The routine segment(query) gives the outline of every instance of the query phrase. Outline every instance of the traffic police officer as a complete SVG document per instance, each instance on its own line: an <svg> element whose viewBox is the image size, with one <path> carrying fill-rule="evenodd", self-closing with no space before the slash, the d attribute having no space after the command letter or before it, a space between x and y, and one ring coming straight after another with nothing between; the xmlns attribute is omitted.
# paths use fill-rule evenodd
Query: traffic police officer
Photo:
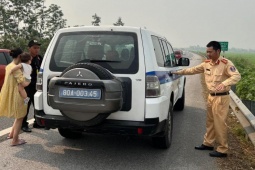
<svg viewBox="0 0 255 170"><path fill-rule="evenodd" d="M207 44L207 55L209 59L197 66L175 72L172 74L189 75L201 73L204 73L206 83L209 93L207 104L206 132L204 136L204 140L202 145L194 147L198 150L212 150L215 148L213 147L215 140L219 145L214 152L209 153L210 156L215 157L226 157L228 149L227 136L227 127L226 123L227 115L229 111L229 104L230 102L229 91L232 85L236 84L241 78L240 74L231 61L220 56L221 48L220 43L216 41L212 41Z"/></svg>

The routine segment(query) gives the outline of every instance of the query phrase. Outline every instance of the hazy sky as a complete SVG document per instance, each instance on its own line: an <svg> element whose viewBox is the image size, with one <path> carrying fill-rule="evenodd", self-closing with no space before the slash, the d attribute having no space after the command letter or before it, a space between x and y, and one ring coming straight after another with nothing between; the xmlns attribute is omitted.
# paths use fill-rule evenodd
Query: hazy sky
<svg viewBox="0 0 255 170"><path fill-rule="evenodd" d="M212 40L223 41L229 41L229 48L236 47L234 48L255 49L255 0L45 0L45 5L56 4L61 7L64 14L63 18L67 19L67 26L82 25L91 25L92 17L95 13L101 17L101 25L112 25L117 21L118 17L121 17L126 26L134 26L145 27L148 29L164 36L169 40L174 47L188 47L192 45L206 46L207 43Z"/></svg>

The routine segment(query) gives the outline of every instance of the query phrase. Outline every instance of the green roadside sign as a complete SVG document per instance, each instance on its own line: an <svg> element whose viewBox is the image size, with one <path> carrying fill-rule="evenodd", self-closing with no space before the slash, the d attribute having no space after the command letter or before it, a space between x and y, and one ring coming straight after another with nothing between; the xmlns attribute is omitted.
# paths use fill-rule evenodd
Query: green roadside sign
<svg viewBox="0 0 255 170"><path fill-rule="evenodd" d="M228 42L219 42L221 46L221 51L224 51L222 52L227 51L228 51Z"/></svg>

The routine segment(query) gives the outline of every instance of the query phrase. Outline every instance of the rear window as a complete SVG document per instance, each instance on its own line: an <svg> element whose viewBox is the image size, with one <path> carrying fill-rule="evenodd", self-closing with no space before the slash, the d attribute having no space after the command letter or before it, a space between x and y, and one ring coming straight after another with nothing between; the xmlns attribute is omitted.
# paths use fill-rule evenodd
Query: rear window
<svg viewBox="0 0 255 170"><path fill-rule="evenodd" d="M134 33L112 32L77 32L73 33L64 33L60 35L55 46L51 59L50 66L50 70L55 71L62 71L69 66L78 63L82 63L89 62L97 64L107 69L111 72L117 74L133 74L137 73L138 69L138 54L137 35Z"/></svg>
<svg viewBox="0 0 255 170"><path fill-rule="evenodd" d="M5 65L9 64L12 60L10 55L8 54L10 53L4 52L0 52L0 65Z"/></svg>

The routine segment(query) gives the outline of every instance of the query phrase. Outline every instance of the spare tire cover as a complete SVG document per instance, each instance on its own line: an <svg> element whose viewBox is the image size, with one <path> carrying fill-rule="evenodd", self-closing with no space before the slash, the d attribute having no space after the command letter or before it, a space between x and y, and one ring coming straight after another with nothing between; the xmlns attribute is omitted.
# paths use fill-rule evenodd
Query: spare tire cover
<svg viewBox="0 0 255 170"><path fill-rule="evenodd" d="M92 63L80 63L73 65L65 69L60 76L60 78L75 78L80 79L99 80L111 80L115 79L115 75L114 77L109 71L102 67L96 64ZM90 112L83 113L82 108L84 103L80 103L82 107L79 110L81 111L69 111L73 109L64 109L59 111L65 116L72 120L79 121L80 121L86 126L91 126L96 125L100 123L109 116L112 112L106 113L97 113L97 112L93 110L93 112L89 113ZM74 106L70 105L67 107L79 107L79 103L75 102ZM90 103L91 101L86 100ZM71 99L66 99L69 100L73 100ZM117 109L120 110L120 109L121 108ZM121 87L121 82L120 85Z"/></svg>

